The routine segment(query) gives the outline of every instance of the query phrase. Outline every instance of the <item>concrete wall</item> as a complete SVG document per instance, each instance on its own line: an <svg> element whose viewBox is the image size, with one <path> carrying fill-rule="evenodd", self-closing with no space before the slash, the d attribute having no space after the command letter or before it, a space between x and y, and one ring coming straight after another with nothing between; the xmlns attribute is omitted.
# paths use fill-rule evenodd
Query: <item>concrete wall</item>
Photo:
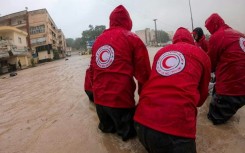
<svg viewBox="0 0 245 153"><path fill-rule="evenodd" d="M43 60L48 58L48 52L46 51L40 51L42 52L38 52L38 56L39 60Z"/></svg>
<svg viewBox="0 0 245 153"><path fill-rule="evenodd" d="M38 56L39 60L49 59L53 59L54 55L53 56L53 51L50 51L50 54L48 54L48 51L40 51L39 53L38 51Z"/></svg>
<svg viewBox="0 0 245 153"><path fill-rule="evenodd" d="M14 32L0 32L0 36L4 39L10 40L9 41L13 44L11 45L16 45L18 49L19 48L23 49L23 48L27 47L26 35L24 34L18 33L20 32L16 32L12 31Z"/></svg>
<svg viewBox="0 0 245 153"><path fill-rule="evenodd" d="M13 38L14 44L15 46L16 44L17 48L23 48L27 47L26 35L24 35L17 33L14 32L13 34Z"/></svg>

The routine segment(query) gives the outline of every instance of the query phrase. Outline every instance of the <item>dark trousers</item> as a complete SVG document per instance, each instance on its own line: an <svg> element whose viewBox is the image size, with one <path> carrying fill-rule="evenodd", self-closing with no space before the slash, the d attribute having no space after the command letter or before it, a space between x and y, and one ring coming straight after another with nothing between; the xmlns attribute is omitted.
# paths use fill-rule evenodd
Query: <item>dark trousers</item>
<svg viewBox="0 0 245 153"><path fill-rule="evenodd" d="M101 131L105 133L115 133L115 132L120 136L121 136L123 141L125 141L136 136L136 132L134 128L133 121L133 117L135 112L135 108L115 108L107 107L96 104L96 110L100 121L99 126L98 126Z"/></svg>
<svg viewBox="0 0 245 153"><path fill-rule="evenodd" d="M149 153L196 153L196 146L195 139L185 138L171 135L156 131L143 125L136 122L135 123L135 128L139 139L142 144L146 149Z"/></svg>
<svg viewBox="0 0 245 153"><path fill-rule="evenodd" d="M245 105L245 96L229 96L219 95L215 93L214 93L210 104L209 106L208 119L212 121L214 125L226 123L225 122L228 120L236 113L238 109Z"/></svg>
<svg viewBox="0 0 245 153"><path fill-rule="evenodd" d="M88 97L91 102L94 102L93 92L86 90L85 91Z"/></svg>

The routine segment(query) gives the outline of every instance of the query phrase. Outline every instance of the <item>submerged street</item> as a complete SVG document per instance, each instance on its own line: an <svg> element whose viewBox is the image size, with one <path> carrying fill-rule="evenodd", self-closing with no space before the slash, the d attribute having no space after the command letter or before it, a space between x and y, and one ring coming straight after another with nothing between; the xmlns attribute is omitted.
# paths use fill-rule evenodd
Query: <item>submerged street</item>
<svg viewBox="0 0 245 153"><path fill-rule="evenodd" d="M143 147L137 139L135 139L124 142L118 136L111 134L104 134L98 130L98 120L94 104L90 103L83 87L84 81L85 71L89 64L90 60L90 55L82 55L75 54L70 57L56 61L47 63L33 68L17 71L18 75L10 78L8 74L0 76L0 153L146 153ZM210 96L203 106L199 110L197 126L197 137L196 141L198 153L240 153L244 152L245 140L245 107L241 108L231 120L224 125L214 126L206 117ZM151 62L156 52L160 48L148 48L151 60Z"/></svg>

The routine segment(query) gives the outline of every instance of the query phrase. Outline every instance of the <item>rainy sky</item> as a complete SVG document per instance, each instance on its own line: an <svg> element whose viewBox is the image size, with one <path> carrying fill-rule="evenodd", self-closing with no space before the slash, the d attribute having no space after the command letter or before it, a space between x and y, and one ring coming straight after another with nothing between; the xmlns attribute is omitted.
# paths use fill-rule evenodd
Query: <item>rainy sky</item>
<svg viewBox="0 0 245 153"><path fill-rule="evenodd" d="M132 31L141 30L148 28L154 29L154 23L153 19L157 19L157 29L167 31L174 31L181 26L185 27L191 30L191 22L189 0L0 0L0 15L3 16L12 13L25 10L27 6L29 11L46 8L56 24L64 33L67 38L74 38L81 37L82 30L87 30L90 24L94 26L99 25L105 25L108 29L109 17L112 10L117 6L121 4L124 5L129 12L133 21L133 27ZM228 25L244 33L245 33L245 0L190 0L193 15L194 27L202 27L206 33L208 33L204 25L205 21L211 14L215 12L220 14Z"/></svg>

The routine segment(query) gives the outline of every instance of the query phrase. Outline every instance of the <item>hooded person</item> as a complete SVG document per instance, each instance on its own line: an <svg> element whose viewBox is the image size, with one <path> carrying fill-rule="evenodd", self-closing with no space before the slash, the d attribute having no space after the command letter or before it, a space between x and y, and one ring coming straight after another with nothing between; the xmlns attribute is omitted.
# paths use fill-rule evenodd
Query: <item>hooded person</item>
<svg viewBox="0 0 245 153"><path fill-rule="evenodd" d="M211 64L212 72L215 72L216 80L215 89L215 93L212 98L209 108L208 117L214 124L220 124L224 123L232 117L236 113L238 109L245 105L245 43L245 35L235 30L228 26L220 16L216 13L214 13L206 20L205 25L208 30L211 34L209 42L209 49L208 54L211 60Z"/></svg>
<svg viewBox="0 0 245 153"><path fill-rule="evenodd" d="M206 53L194 44L194 41L190 33L187 29L180 27L176 32L173 38L173 44L160 49L156 54L154 58L151 74L141 93L138 106L137 107L134 118L135 122L135 127L140 141L149 152L160 153L160 152L169 153L196 153L195 134L196 136L196 127L197 107L200 107L205 101L208 95L208 86L210 79L210 70L211 65L210 60Z"/></svg>
<svg viewBox="0 0 245 153"><path fill-rule="evenodd" d="M116 132L120 137L121 135L123 141L125 141L132 137L136 136L136 132L133 123L133 118L136 106L134 97L134 93L136 89L136 85L134 78L134 76L138 83L138 94L140 94L142 87L149 78L151 69L148 52L145 45L137 35L131 32L132 22L128 12L121 4L112 11L110 18L110 27L101 34L96 40L92 48L91 67L91 77L97 114L99 118L99 129L105 133L112 133Z"/></svg>
<svg viewBox="0 0 245 153"><path fill-rule="evenodd" d="M195 38L196 44L196 45L200 47L201 48L206 52L208 51L208 41L207 41L202 29L203 28L198 27L194 29L192 33L193 35L194 40Z"/></svg>

